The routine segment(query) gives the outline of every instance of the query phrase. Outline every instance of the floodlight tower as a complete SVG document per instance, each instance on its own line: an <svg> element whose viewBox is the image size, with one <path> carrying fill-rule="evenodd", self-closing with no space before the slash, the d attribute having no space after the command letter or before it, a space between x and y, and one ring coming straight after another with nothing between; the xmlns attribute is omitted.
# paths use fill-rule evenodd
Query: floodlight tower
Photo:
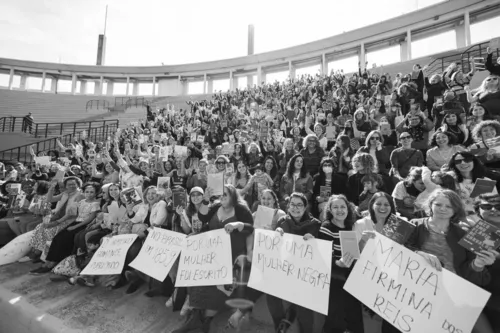
<svg viewBox="0 0 500 333"><path fill-rule="evenodd" d="M107 17L108 7L106 4L105 22L104 29L104 33L99 35L98 42L97 58L96 65L100 66L101 65L105 65L105 59L106 41L106 37Z"/></svg>

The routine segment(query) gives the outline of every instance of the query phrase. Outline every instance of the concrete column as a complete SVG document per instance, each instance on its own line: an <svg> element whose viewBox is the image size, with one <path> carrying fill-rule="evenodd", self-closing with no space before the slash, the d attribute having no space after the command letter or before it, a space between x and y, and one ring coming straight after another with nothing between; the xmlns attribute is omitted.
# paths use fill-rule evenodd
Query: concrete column
<svg viewBox="0 0 500 333"><path fill-rule="evenodd" d="M87 82L86 80L82 80L81 82L80 89L80 94L85 95L87 92Z"/></svg>
<svg viewBox="0 0 500 333"><path fill-rule="evenodd" d="M20 90L27 90L27 75L23 74L21 75L20 84Z"/></svg>
<svg viewBox="0 0 500 333"><path fill-rule="evenodd" d="M234 76L233 74L233 80L232 78L233 85L233 89L235 90L239 88L239 80L238 82L239 77L238 76Z"/></svg>
<svg viewBox="0 0 500 333"><path fill-rule="evenodd" d="M179 76L179 80L181 84L181 87L182 95L188 95L188 82L187 80L185 81L182 80L181 76Z"/></svg>
<svg viewBox="0 0 500 333"><path fill-rule="evenodd" d="M411 30L408 30L407 33L407 60L411 60L412 58L412 39Z"/></svg>
<svg viewBox="0 0 500 333"><path fill-rule="evenodd" d="M229 75L229 89L230 91L234 91L235 90L234 87L233 72L234 71L230 70Z"/></svg>
<svg viewBox="0 0 500 333"><path fill-rule="evenodd" d="M213 79L208 79L207 84L207 88L208 94L212 94L213 92Z"/></svg>
<svg viewBox="0 0 500 333"><path fill-rule="evenodd" d="M465 29L464 25L460 24L455 27L456 38L456 42L457 48L463 48L466 46L465 33Z"/></svg>
<svg viewBox="0 0 500 333"><path fill-rule="evenodd" d="M130 78L131 77L127 76L126 89L126 96L129 96L129 90Z"/></svg>
<svg viewBox="0 0 500 333"><path fill-rule="evenodd" d="M74 95L76 94L77 78L76 74L74 72L72 75L72 79L71 94Z"/></svg>
<svg viewBox="0 0 500 333"><path fill-rule="evenodd" d="M408 57L408 50L407 52L408 43L405 41L404 41L400 43L400 61L403 62L408 60L407 55Z"/></svg>
<svg viewBox="0 0 500 333"><path fill-rule="evenodd" d="M366 66L366 55L364 43L361 43L360 47L359 58L360 67L363 72Z"/></svg>
<svg viewBox="0 0 500 333"><path fill-rule="evenodd" d="M321 59L321 74L324 75L328 75L328 65L326 59L326 55L327 54L323 53Z"/></svg>
<svg viewBox="0 0 500 333"><path fill-rule="evenodd" d="M153 79L152 92L152 96L155 96L156 78L156 76L154 76Z"/></svg>
<svg viewBox="0 0 500 333"><path fill-rule="evenodd" d="M262 66L258 66L257 71L257 86L260 86L262 82L264 79L263 77Z"/></svg>
<svg viewBox="0 0 500 333"><path fill-rule="evenodd" d="M253 74L249 75L247 77L247 87L252 88L254 85Z"/></svg>
<svg viewBox="0 0 500 333"><path fill-rule="evenodd" d="M100 96L102 95L104 79L103 80L103 76L101 76L99 80L100 81L95 81L94 91L94 95Z"/></svg>
<svg viewBox="0 0 500 333"><path fill-rule="evenodd" d="M466 46L468 46L472 45L471 35L470 24L470 14L467 10L464 15L464 24L465 36Z"/></svg>
<svg viewBox="0 0 500 333"><path fill-rule="evenodd" d="M14 68L11 68L9 74L9 78L8 89L11 90L12 90L14 75Z"/></svg>
<svg viewBox="0 0 500 333"><path fill-rule="evenodd" d="M114 88L114 82L110 80L108 80L107 83L107 95L109 96L113 96Z"/></svg>
<svg viewBox="0 0 500 333"><path fill-rule="evenodd" d="M46 80L46 73L45 70L42 74L42 81L41 88L41 92L44 92L45 88Z"/></svg>
<svg viewBox="0 0 500 333"><path fill-rule="evenodd" d="M205 72L204 77L203 92L205 95L207 92L207 75Z"/></svg>
<svg viewBox="0 0 500 333"><path fill-rule="evenodd" d="M57 86L58 78L54 77L51 80L51 87L50 92L56 94L57 94Z"/></svg>
<svg viewBox="0 0 500 333"><path fill-rule="evenodd" d="M294 66L292 61L289 61L289 75L291 79L294 79L296 75L295 68L295 66Z"/></svg>
<svg viewBox="0 0 500 333"><path fill-rule="evenodd" d="M133 88L132 95L134 96L138 96L139 92L139 83L137 80L133 82Z"/></svg>

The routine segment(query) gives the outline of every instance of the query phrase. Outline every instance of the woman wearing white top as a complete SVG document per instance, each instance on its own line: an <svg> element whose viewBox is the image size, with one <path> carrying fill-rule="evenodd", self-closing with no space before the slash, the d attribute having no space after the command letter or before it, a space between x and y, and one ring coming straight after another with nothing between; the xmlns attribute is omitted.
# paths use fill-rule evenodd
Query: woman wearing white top
<svg viewBox="0 0 500 333"><path fill-rule="evenodd" d="M373 231L381 232L388 219L392 214L396 214L396 210L392 199L386 192L377 192L372 197L369 203L369 215L359 220L354 225L352 230L356 232L359 243L360 250L362 251L365 245Z"/></svg>
<svg viewBox="0 0 500 333"><path fill-rule="evenodd" d="M166 203L157 192L156 186L150 186L143 191L143 203L140 204L134 207L133 204L127 204L127 214L132 224L132 232L136 233L140 236L143 236L147 226L155 227L159 227L163 225L167 218L167 205Z"/></svg>

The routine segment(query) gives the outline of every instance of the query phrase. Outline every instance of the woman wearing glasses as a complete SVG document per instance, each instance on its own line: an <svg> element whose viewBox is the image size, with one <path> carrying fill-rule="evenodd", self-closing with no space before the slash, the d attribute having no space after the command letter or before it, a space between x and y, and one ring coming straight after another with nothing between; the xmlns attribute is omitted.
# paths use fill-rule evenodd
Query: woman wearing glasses
<svg viewBox="0 0 500 333"><path fill-rule="evenodd" d="M474 200L470 195L472 192L477 178L490 179L486 177L487 173L484 167L476 157L469 152L463 152L459 152L453 155L449 164L449 169L455 172L460 196L465 204L465 209L468 215L474 215ZM493 188L493 193L497 193L497 189Z"/></svg>
<svg viewBox="0 0 500 333"><path fill-rule="evenodd" d="M406 113L405 119L401 123L396 126L396 131L400 133L407 132L411 134L413 139L411 147L416 149L421 150L424 155L428 149L429 133L434 126L433 122L428 118L419 110L412 110L407 114Z"/></svg>
<svg viewBox="0 0 500 333"><path fill-rule="evenodd" d="M253 233L253 217L246 203L237 192L236 188L232 185L226 183L220 202L209 207L209 200L212 195L212 189L208 187L203 196L203 199L198 211L198 216L202 224L201 232L224 228L227 232L231 234L231 246L233 262L241 255L247 255L247 237ZM226 305L227 296L215 286L203 286L201 287L190 287L188 291L189 295L189 305L193 308L184 324L172 333L189 332L199 329L207 333L210 329L210 323L219 310L225 309Z"/></svg>
<svg viewBox="0 0 500 333"><path fill-rule="evenodd" d="M391 154L390 159L392 168L391 169L391 174L400 180L402 180L408 176L411 167L415 166L419 167L423 165L423 157L422 152L418 150L411 147L413 139L409 132L404 132L399 135L399 140L401 147L394 150Z"/></svg>
<svg viewBox="0 0 500 333"><path fill-rule="evenodd" d="M287 215L280 218L277 223L277 227L276 231L281 235L288 233L301 236L306 240L317 237L321 226L321 222L313 217L310 213L307 212L308 201L305 194L295 192L290 195L287 210ZM276 332L285 333L296 318L298 319L299 333L306 333L313 332L314 322L314 312L298 305L292 304L285 310L284 300L267 294L267 304L275 326Z"/></svg>

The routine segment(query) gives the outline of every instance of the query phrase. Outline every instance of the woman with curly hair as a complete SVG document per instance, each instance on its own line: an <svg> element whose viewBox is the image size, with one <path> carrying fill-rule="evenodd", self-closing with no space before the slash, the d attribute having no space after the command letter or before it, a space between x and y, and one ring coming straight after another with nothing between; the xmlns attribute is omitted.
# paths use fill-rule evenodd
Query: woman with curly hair
<svg viewBox="0 0 500 333"><path fill-rule="evenodd" d="M356 333L364 333L362 314L362 310L360 302L347 292L343 288L350 272L350 268L354 261L353 254L347 253L342 254L341 248L340 231L352 231L356 216L354 205L348 201L344 195L331 195L328 201L326 211L326 220L322 223L317 238L332 242L332 262L330 286L328 315L323 328L323 332L342 332L346 331Z"/></svg>
<svg viewBox="0 0 500 333"><path fill-rule="evenodd" d="M486 166L490 168L500 168L500 154L491 148L493 148L492 144L487 140L493 139L500 135L500 122L493 120L486 120L481 122L474 127L472 131L472 135L473 139L476 143L469 146L469 151L478 157L481 162Z"/></svg>
<svg viewBox="0 0 500 333"><path fill-rule="evenodd" d="M455 113L451 112L450 113L446 113L442 121L442 124L438 131L446 132L450 132L455 135L459 144L466 144L469 140L469 131L466 126L463 122L461 117L457 116Z"/></svg>
<svg viewBox="0 0 500 333"><path fill-rule="evenodd" d="M438 131L433 134L431 141L431 146L432 148L427 151L427 156L426 160L428 168L433 171L439 171L443 165L447 164L452 156L457 152L466 150L463 146L456 144L456 137L451 133L447 131Z"/></svg>
<svg viewBox="0 0 500 333"><path fill-rule="evenodd" d="M357 153L353 158L352 162L353 168L353 174L348 177L347 184L347 196L350 202L352 202L357 205L359 204L359 198L360 194L364 191L364 186L361 180L367 174L371 174L375 173L375 162L373 158L370 154L364 153ZM378 184L382 186L384 184Z"/></svg>
<svg viewBox="0 0 500 333"><path fill-rule="evenodd" d="M320 147L318 137L314 134L309 134L304 138L303 143L303 148L300 152L304 160L304 164L306 169L312 177L318 173L319 167L320 162L325 154L324 150Z"/></svg>

